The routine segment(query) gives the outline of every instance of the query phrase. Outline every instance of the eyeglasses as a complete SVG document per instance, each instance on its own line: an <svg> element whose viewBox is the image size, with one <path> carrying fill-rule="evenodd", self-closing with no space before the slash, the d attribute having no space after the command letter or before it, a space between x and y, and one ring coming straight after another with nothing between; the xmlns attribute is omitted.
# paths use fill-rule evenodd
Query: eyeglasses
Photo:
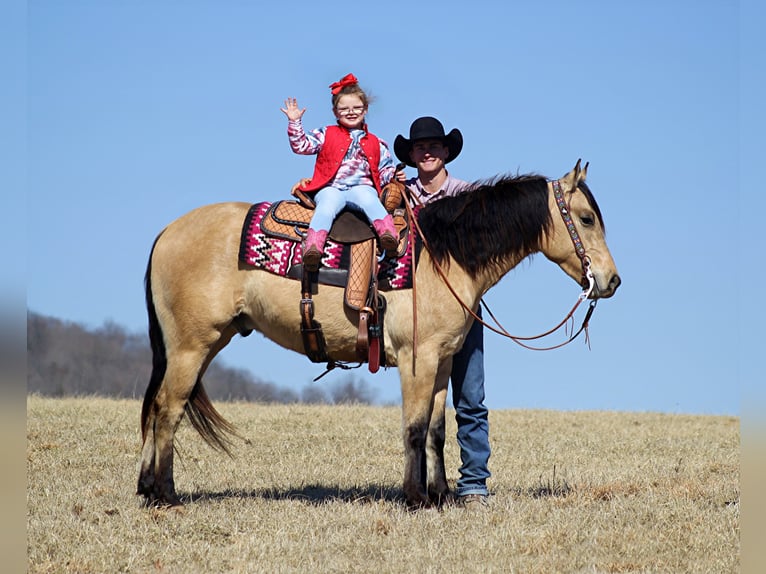
<svg viewBox="0 0 766 574"><path fill-rule="evenodd" d="M340 115L344 115L343 116L351 114L361 114L366 108L362 106L358 106L356 107L344 107L336 108L336 112Z"/></svg>

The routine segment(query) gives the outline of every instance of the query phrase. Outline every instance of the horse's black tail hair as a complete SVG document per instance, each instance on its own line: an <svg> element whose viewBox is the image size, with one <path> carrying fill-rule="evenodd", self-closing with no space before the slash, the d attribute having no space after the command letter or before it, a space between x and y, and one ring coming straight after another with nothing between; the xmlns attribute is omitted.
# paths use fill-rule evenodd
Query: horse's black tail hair
<svg viewBox="0 0 766 574"><path fill-rule="evenodd" d="M185 412L194 428L209 446L231 455L231 441L228 435L239 436L234 426L215 409L202 384L201 376L198 376L188 400L185 405ZM144 279L146 304L149 324L149 337L152 354L152 373L143 400L141 415L142 440L146 440L147 429L146 425L152 406L163 381L167 367L167 358L163 335L153 300L151 281L152 260L155 247L162 233L155 240L151 250Z"/></svg>
<svg viewBox="0 0 766 574"><path fill-rule="evenodd" d="M165 374L167 365L166 353L161 326L160 326L153 300L151 281L152 258L154 249L161 234L155 240L150 253L144 280L145 296L149 326L148 332L152 354L152 370L150 380L144 396L141 414L142 439L145 440L147 431L146 424L151 407L158 392Z"/></svg>

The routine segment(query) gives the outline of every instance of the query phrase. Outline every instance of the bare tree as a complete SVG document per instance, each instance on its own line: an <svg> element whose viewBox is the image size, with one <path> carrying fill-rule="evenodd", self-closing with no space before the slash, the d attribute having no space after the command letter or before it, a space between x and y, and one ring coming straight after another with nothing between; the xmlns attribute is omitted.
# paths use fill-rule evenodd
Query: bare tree
<svg viewBox="0 0 766 574"><path fill-rule="evenodd" d="M330 390L331 397L334 404L370 404L374 402L375 391L369 385L366 381L354 378L349 376L349 377L335 384Z"/></svg>
<svg viewBox="0 0 766 574"><path fill-rule="evenodd" d="M110 321L92 331L82 325L37 314L30 311L27 316L27 391L50 396L93 395L135 398L143 396L151 371L152 358L147 336L128 333L124 328ZM247 370L229 368L214 362L205 374L204 380L209 396L215 400L239 400L263 403L356 403L373 404L374 393L364 381L348 379L330 387L328 400L326 387L310 385L298 392L288 388L260 380Z"/></svg>

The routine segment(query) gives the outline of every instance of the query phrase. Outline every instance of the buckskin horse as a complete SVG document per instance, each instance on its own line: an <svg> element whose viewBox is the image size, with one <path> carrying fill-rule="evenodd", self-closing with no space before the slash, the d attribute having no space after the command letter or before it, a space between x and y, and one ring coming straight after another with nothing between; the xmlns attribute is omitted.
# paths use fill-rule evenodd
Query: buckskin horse
<svg viewBox="0 0 766 574"><path fill-rule="evenodd" d="M556 181L538 175L500 176L476 184L474 191L436 201L420 209L417 220L429 249L422 251L415 270L416 294L413 309L413 289L387 291L383 346L387 364L398 367L401 381L403 433L405 456L403 494L409 507L423 507L441 503L449 493L444 464L445 404L452 359L474 319L466 308L476 311L482 296L510 270L531 254L541 252L578 283L591 282L588 299L611 298L621 281L605 241L602 214L585 180L588 165L581 169L579 159L574 169ZM235 202L201 206L171 223L156 237L147 266L145 285L153 368L141 411L142 449L137 491L148 505L181 506L173 478L174 435L185 414L207 444L229 453L237 429L214 408L203 387L202 376L213 359L237 333L254 329L283 347L303 354L304 347L299 327L300 282L244 265L237 260L243 221L251 204ZM328 352L335 360L355 362L357 329L354 317L342 304L343 288L322 285L315 296L316 316L324 331Z"/></svg>

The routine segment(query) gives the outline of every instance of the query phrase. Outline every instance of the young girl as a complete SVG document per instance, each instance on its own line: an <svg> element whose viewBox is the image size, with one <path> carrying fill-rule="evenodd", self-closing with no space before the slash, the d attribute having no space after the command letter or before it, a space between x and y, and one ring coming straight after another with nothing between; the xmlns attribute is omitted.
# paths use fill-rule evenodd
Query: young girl
<svg viewBox="0 0 766 574"><path fill-rule="evenodd" d="M304 132L301 119L306 109L299 109L296 98L288 98L282 111L288 118L288 136L293 152L306 155L317 154L315 169L310 181L299 188L303 191L315 193L315 210L303 246L303 266L311 272L318 269L329 229L338 213L348 205L362 210L374 227L383 250L393 253L398 247L397 233L391 215L387 213L380 200L381 188L392 179L396 170L387 144L368 131L365 118L368 108L368 98L352 74L348 74L338 82L331 84L333 111L338 124Z"/></svg>

